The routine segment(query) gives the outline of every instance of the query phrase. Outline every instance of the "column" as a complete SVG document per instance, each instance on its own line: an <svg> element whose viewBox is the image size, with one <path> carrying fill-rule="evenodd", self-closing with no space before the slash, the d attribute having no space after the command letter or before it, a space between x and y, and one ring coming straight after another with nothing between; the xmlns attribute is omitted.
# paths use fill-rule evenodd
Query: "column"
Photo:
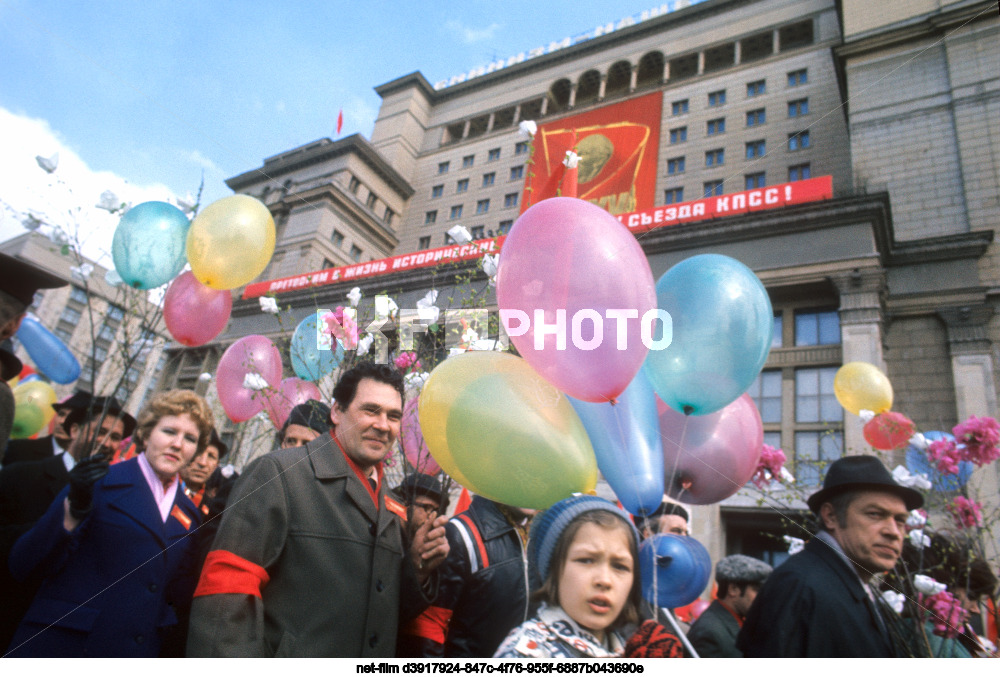
<svg viewBox="0 0 1000 677"><path fill-rule="evenodd" d="M466 120L464 124L463 128L462 139L468 138L469 133L471 124L471 120Z"/></svg>
<svg viewBox="0 0 1000 677"><path fill-rule="evenodd" d="M632 65L630 75L629 93L634 93L637 87L637 83L638 65Z"/></svg>
<svg viewBox="0 0 1000 677"><path fill-rule="evenodd" d="M607 73L602 73L601 77L597 99L598 101L602 101L605 97L607 77Z"/></svg>
<svg viewBox="0 0 1000 677"><path fill-rule="evenodd" d="M577 91L578 83L576 82L572 82L570 88L570 92L569 94L567 108L570 109L575 106L575 99Z"/></svg>
<svg viewBox="0 0 1000 677"><path fill-rule="evenodd" d="M665 84L669 81L670 77L670 61L665 59L664 63L662 80L661 84Z"/></svg>
<svg viewBox="0 0 1000 677"><path fill-rule="evenodd" d="M698 54L698 58L697 75L704 75L705 59L705 52L701 50Z"/></svg>
<svg viewBox="0 0 1000 677"><path fill-rule="evenodd" d="M490 113L488 119L488 123L486 132L488 133L492 131L494 125L495 119L495 113Z"/></svg>
<svg viewBox="0 0 1000 677"><path fill-rule="evenodd" d="M741 61L741 40L734 40L734 65L739 65Z"/></svg>
<svg viewBox="0 0 1000 677"><path fill-rule="evenodd" d="M780 34L778 30L774 30L772 36L773 50L773 54L778 54L780 50Z"/></svg>

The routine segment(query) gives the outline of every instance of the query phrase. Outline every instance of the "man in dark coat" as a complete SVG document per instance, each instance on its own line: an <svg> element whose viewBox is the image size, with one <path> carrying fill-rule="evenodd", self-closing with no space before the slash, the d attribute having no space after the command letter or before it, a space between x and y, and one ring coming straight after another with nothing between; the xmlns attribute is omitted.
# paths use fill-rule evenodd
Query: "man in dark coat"
<svg viewBox="0 0 1000 677"><path fill-rule="evenodd" d="M194 597L187 648L189 656L391 657L395 654L398 623L417 616L434 600L432 573L448 554L444 516L423 525L408 545L401 519L406 509L388 494L381 464L398 436L402 417L403 380L398 371L384 364L362 363L344 373L334 390L333 431L302 446L274 451L253 461L240 477L206 562Z"/></svg>
<svg viewBox="0 0 1000 677"><path fill-rule="evenodd" d="M47 459L60 454L64 451L68 450L71 439L68 430L64 424L66 418L73 410L86 406L93 397L89 392L77 390L73 395L61 402L57 403L52 407L55 412L52 433L43 437L11 440L3 457L3 463L5 467L21 462Z"/></svg>
<svg viewBox="0 0 1000 677"><path fill-rule="evenodd" d="M771 566L760 560L737 553L721 559L716 566L717 598L693 623L687 637L701 658L742 658L742 654L736 647L736 638L745 617L760 588L772 570Z"/></svg>
<svg viewBox="0 0 1000 677"><path fill-rule="evenodd" d="M900 621L869 583L875 575L893 569L900 555L909 511L923 506L923 496L917 491L897 484L883 464L874 456L848 456L831 464L822 489L811 496L806 504L819 517L821 529L799 554L792 556L772 573L751 607L737 640L737 647L748 657L897 657L906 653Z"/></svg>

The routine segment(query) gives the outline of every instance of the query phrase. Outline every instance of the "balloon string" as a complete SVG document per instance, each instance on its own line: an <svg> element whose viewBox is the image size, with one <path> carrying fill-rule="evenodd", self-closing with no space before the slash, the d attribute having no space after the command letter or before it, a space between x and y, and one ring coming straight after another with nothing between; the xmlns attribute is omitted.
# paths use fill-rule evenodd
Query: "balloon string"
<svg viewBox="0 0 1000 677"><path fill-rule="evenodd" d="M677 447L677 452L674 457L673 467L670 474L670 487L667 487L667 493L670 493L669 489L673 486L674 481L677 477L677 474L680 458L685 440L686 434L686 430L689 419L689 415L685 415L680 437ZM684 490L688 489L688 487L682 487L681 496ZM680 501L681 499L679 495L676 499Z"/></svg>

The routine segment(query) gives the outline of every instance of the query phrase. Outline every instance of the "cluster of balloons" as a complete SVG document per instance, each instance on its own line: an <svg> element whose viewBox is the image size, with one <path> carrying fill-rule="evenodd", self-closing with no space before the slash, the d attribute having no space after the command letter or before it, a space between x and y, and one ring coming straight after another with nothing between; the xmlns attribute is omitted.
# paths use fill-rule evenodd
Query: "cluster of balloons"
<svg viewBox="0 0 1000 677"><path fill-rule="evenodd" d="M903 414L891 411L894 395L890 381L882 371L872 364L857 361L847 363L838 369L834 381L834 393L838 401L844 409L856 415L860 415L864 412L871 412L872 418L866 422L862 430L864 438L873 448L886 451L906 448L915 432L915 427L912 421Z"/></svg>

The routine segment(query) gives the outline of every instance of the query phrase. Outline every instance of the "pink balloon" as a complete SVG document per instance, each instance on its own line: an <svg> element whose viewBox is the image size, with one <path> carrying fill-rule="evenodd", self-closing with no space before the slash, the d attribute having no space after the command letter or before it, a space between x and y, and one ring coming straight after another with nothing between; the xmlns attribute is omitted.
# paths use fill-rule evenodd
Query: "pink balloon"
<svg viewBox="0 0 1000 677"><path fill-rule="evenodd" d="M405 406L401 427L401 442L405 456L414 469L418 472L430 475L435 475L441 471L440 467L431 455L425 443L421 432L418 415L418 406L419 398L414 396L408 400Z"/></svg>
<svg viewBox="0 0 1000 677"><path fill-rule="evenodd" d="M705 505L718 502L734 494L750 480L756 469L763 445L763 427L759 413L750 395L744 394L718 412L700 416L686 416L671 409L657 397L665 465L665 484L668 495L683 503Z"/></svg>
<svg viewBox="0 0 1000 677"><path fill-rule="evenodd" d="M165 294L163 314L166 325L172 336L179 342L187 346L200 346L215 338L224 329L230 318L232 306L232 296L230 290L217 290L202 285L189 270L179 275L172 281Z"/></svg>
<svg viewBox="0 0 1000 677"><path fill-rule="evenodd" d="M571 397L590 402L606 402L618 396L631 382L649 351L641 336L641 318L657 304L653 277L646 258L634 235L605 210L580 199L559 197L541 201L522 214L507 237L499 261L496 283L501 319L517 350L540 375ZM614 311L626 311L636 316L619 322ZM545 332L548 326L559 327L558 336ZM535 347L536 334L542 343Z"/></svg>
<svg viewBox="0 0 1000 677"><path fill-rule="evenodd" d="M245 387L244 382L247 374L255 374L263 378L267 385L276 390L280 384L282 373L282 364L280 352L268 338L258 335L249 335L235 342L225 351L218 365L216 385L219 399L227 416L234 422L246 421L262 410L265 400L264 391Z"/></svg>
<svg viewBox="0 0 1000 677"><path fill-rule="evenodd" d="M296 377L289 377L282 380L276 389L263 391L264 403L264 408L275 428L279 429L283 427L294 407L309 400L315 400L322 401L322 393L315 384Z"/></svg>

